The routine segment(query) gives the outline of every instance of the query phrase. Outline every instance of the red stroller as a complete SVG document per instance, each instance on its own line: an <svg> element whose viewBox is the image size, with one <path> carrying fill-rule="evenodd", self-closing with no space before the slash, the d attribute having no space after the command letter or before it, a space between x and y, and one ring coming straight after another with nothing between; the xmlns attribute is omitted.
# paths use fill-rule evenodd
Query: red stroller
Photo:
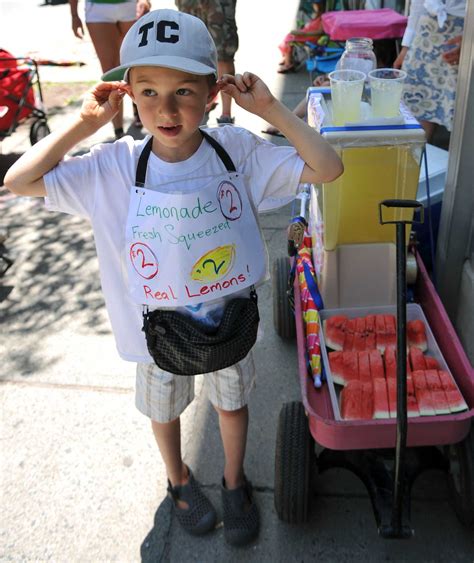
<svg viewBox="0 0 474 563"><path fill-rule="evenodd" d="M43 99L37 64L32 58L14 57L7 51L0 49L0 141L9 136L16 130L19 124L28 118L33 118L30 130L30 141L32 145L49 134L50 130L48 126L46 114L43 108Z"/></svg>

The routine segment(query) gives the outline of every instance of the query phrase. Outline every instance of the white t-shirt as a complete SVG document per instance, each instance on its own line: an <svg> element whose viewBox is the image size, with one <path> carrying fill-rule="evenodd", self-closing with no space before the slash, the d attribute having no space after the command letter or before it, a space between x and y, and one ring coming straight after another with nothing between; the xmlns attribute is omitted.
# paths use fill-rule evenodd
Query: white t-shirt
<svg viewBox="0 0 474 563"><path fill-rule="evenodd" d="M123 360L139 362L151 362L142 328L142 307L133 303L128 295L124 272L125 231L131 188L134 184L138 159L146 140L136 141L128 136L114 143L96 145L86 155L65 159L44 177L47 195L45 202L48 209L78 215L89 219L92 224L99 263L102 288L118 351ZM238 172L244 176L251 200L260 213L286 205L295 197L304 164L294 148L276 146L243 129L230 126L207 130L228 152ZM180 189L195 189L197 183L225 173L225 167L214 149L204 139L199 148L188 160L173 163L165 162L151 152L148 163L145 188L158 187L162 190L179 182ZM210 324L219 323L225 297L193 309L189 314Z"/></svg>

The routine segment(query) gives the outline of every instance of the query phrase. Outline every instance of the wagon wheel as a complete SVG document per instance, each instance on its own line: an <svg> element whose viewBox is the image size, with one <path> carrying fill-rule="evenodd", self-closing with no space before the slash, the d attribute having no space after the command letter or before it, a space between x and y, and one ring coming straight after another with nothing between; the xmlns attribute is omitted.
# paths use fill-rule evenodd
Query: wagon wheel
<svg viewBox="0 0 474 563"><path fill-rule="evenodd" d="M316 458L314 447L314 442L310 433L308 422L302 403L297 401L284 404L280 412L278 426L276 443L275 464L274 505L279 518L288 523L302 523L307 521L310 505L310 499L313 489L312 484Z"/></svg>
<svg viewBox="0 0 474 563"><path fill-rule="evenodd" d="M273 264L272 284L273 296L273 320L276 333L283 339L294 339L296 332L294 313L290 305L287 292L288 288L288 279L290 271L290 264L287 257L279 257Z"/></svg>
<svg viewBox="0 0 474 563"><path fill-rule="evenodd" d="M474 524L474 428L471 423L471 430L465 439L461 442L448 446L448 452L449 468L448 481L450 492L450 498L458 518L463 525L471 528Z"/></svg>
<svg viewBox="0 0 474 563"><path fill-rule="evenodd" d="M40 140L50 134L50 130L47 123L44 119L37 119L32 125L30 131L30 141L31 145L36 144Z"/></svg>

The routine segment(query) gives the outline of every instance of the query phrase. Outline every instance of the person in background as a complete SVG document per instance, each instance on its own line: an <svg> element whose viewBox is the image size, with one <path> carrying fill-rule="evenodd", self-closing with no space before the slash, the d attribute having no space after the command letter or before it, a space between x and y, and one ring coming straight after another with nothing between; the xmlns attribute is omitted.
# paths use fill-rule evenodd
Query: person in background
<svg viewBox="0 0 474 563"><path fill-rule="evenodd" d="M466 0L412 0L407 27L402 42L402 48L394 64L394 68L401 68L407 72L403 96L403 100L425 130L428 142L432 139L437 125L443 125L450 132L453 123L458 70L466 4Z"/></svg>
<svg viewBox="0 0 474 563"><path fill-rule="evenodd" d="M278 73L285 74L295 72L298 66L295 61L294 56L294 44L299 42L303 47L306 41L316 43L324 33L322 26L321 15L324 10L324 2L320 0L317 2L312 2L310 18L301 28L290 31L285 37L278 47L283 57L279 64ZM308 10L308 2L304 3L300 3L300 12L307 18L307 13L304 9Z"/></svg>
<svg viewBox="0 0 474 563"><path fill-rule="evenodd" d="M103 72L110 70L119 64L120 46L125 35L135 21L149 11L151 7L151 0L85 0L85 22ZM78 12L78 0L69 0L72 22L72 29L75 36L81 39L84 37L84 27ZM123 112L122 107L112 121L115 137L118 139L124 135L123 122ZM134 107L135 120L133 125L142 127Z"/></svg>
<svg viewBox="0 0 474 563"><path fill-rule="evenodd" d="M218 57L218 73L219 77L225 74L235 75L234 57L239 45L238 32L235 18L236 0L176 0L175 3L179 10L199 18L205 23L216 45ZM222 106L221 114L217 121L218 125L232 125L235 121L231 114L232 98L224 92L220 92ZM214 99L207 107L208 112L215 108L217 104Z"/></svg>

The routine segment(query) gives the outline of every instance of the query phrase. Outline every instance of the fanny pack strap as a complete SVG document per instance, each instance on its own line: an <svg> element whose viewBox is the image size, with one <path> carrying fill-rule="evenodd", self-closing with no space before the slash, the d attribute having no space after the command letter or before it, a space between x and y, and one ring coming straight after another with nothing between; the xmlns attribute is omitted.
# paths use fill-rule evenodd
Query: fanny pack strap
<svg viewBox="0 0 474 563"><path fill-rule="evenodd" d="M148 160L151 152L153 141L153 137L152 135L145 145L140 155L138 162L136 171L135 184L138 187L144 187L145 183ZM200 129L200 132L204 138L214 149L228 172L236 172L236 168L231 158L227 152L212 136Z"/></svg>

